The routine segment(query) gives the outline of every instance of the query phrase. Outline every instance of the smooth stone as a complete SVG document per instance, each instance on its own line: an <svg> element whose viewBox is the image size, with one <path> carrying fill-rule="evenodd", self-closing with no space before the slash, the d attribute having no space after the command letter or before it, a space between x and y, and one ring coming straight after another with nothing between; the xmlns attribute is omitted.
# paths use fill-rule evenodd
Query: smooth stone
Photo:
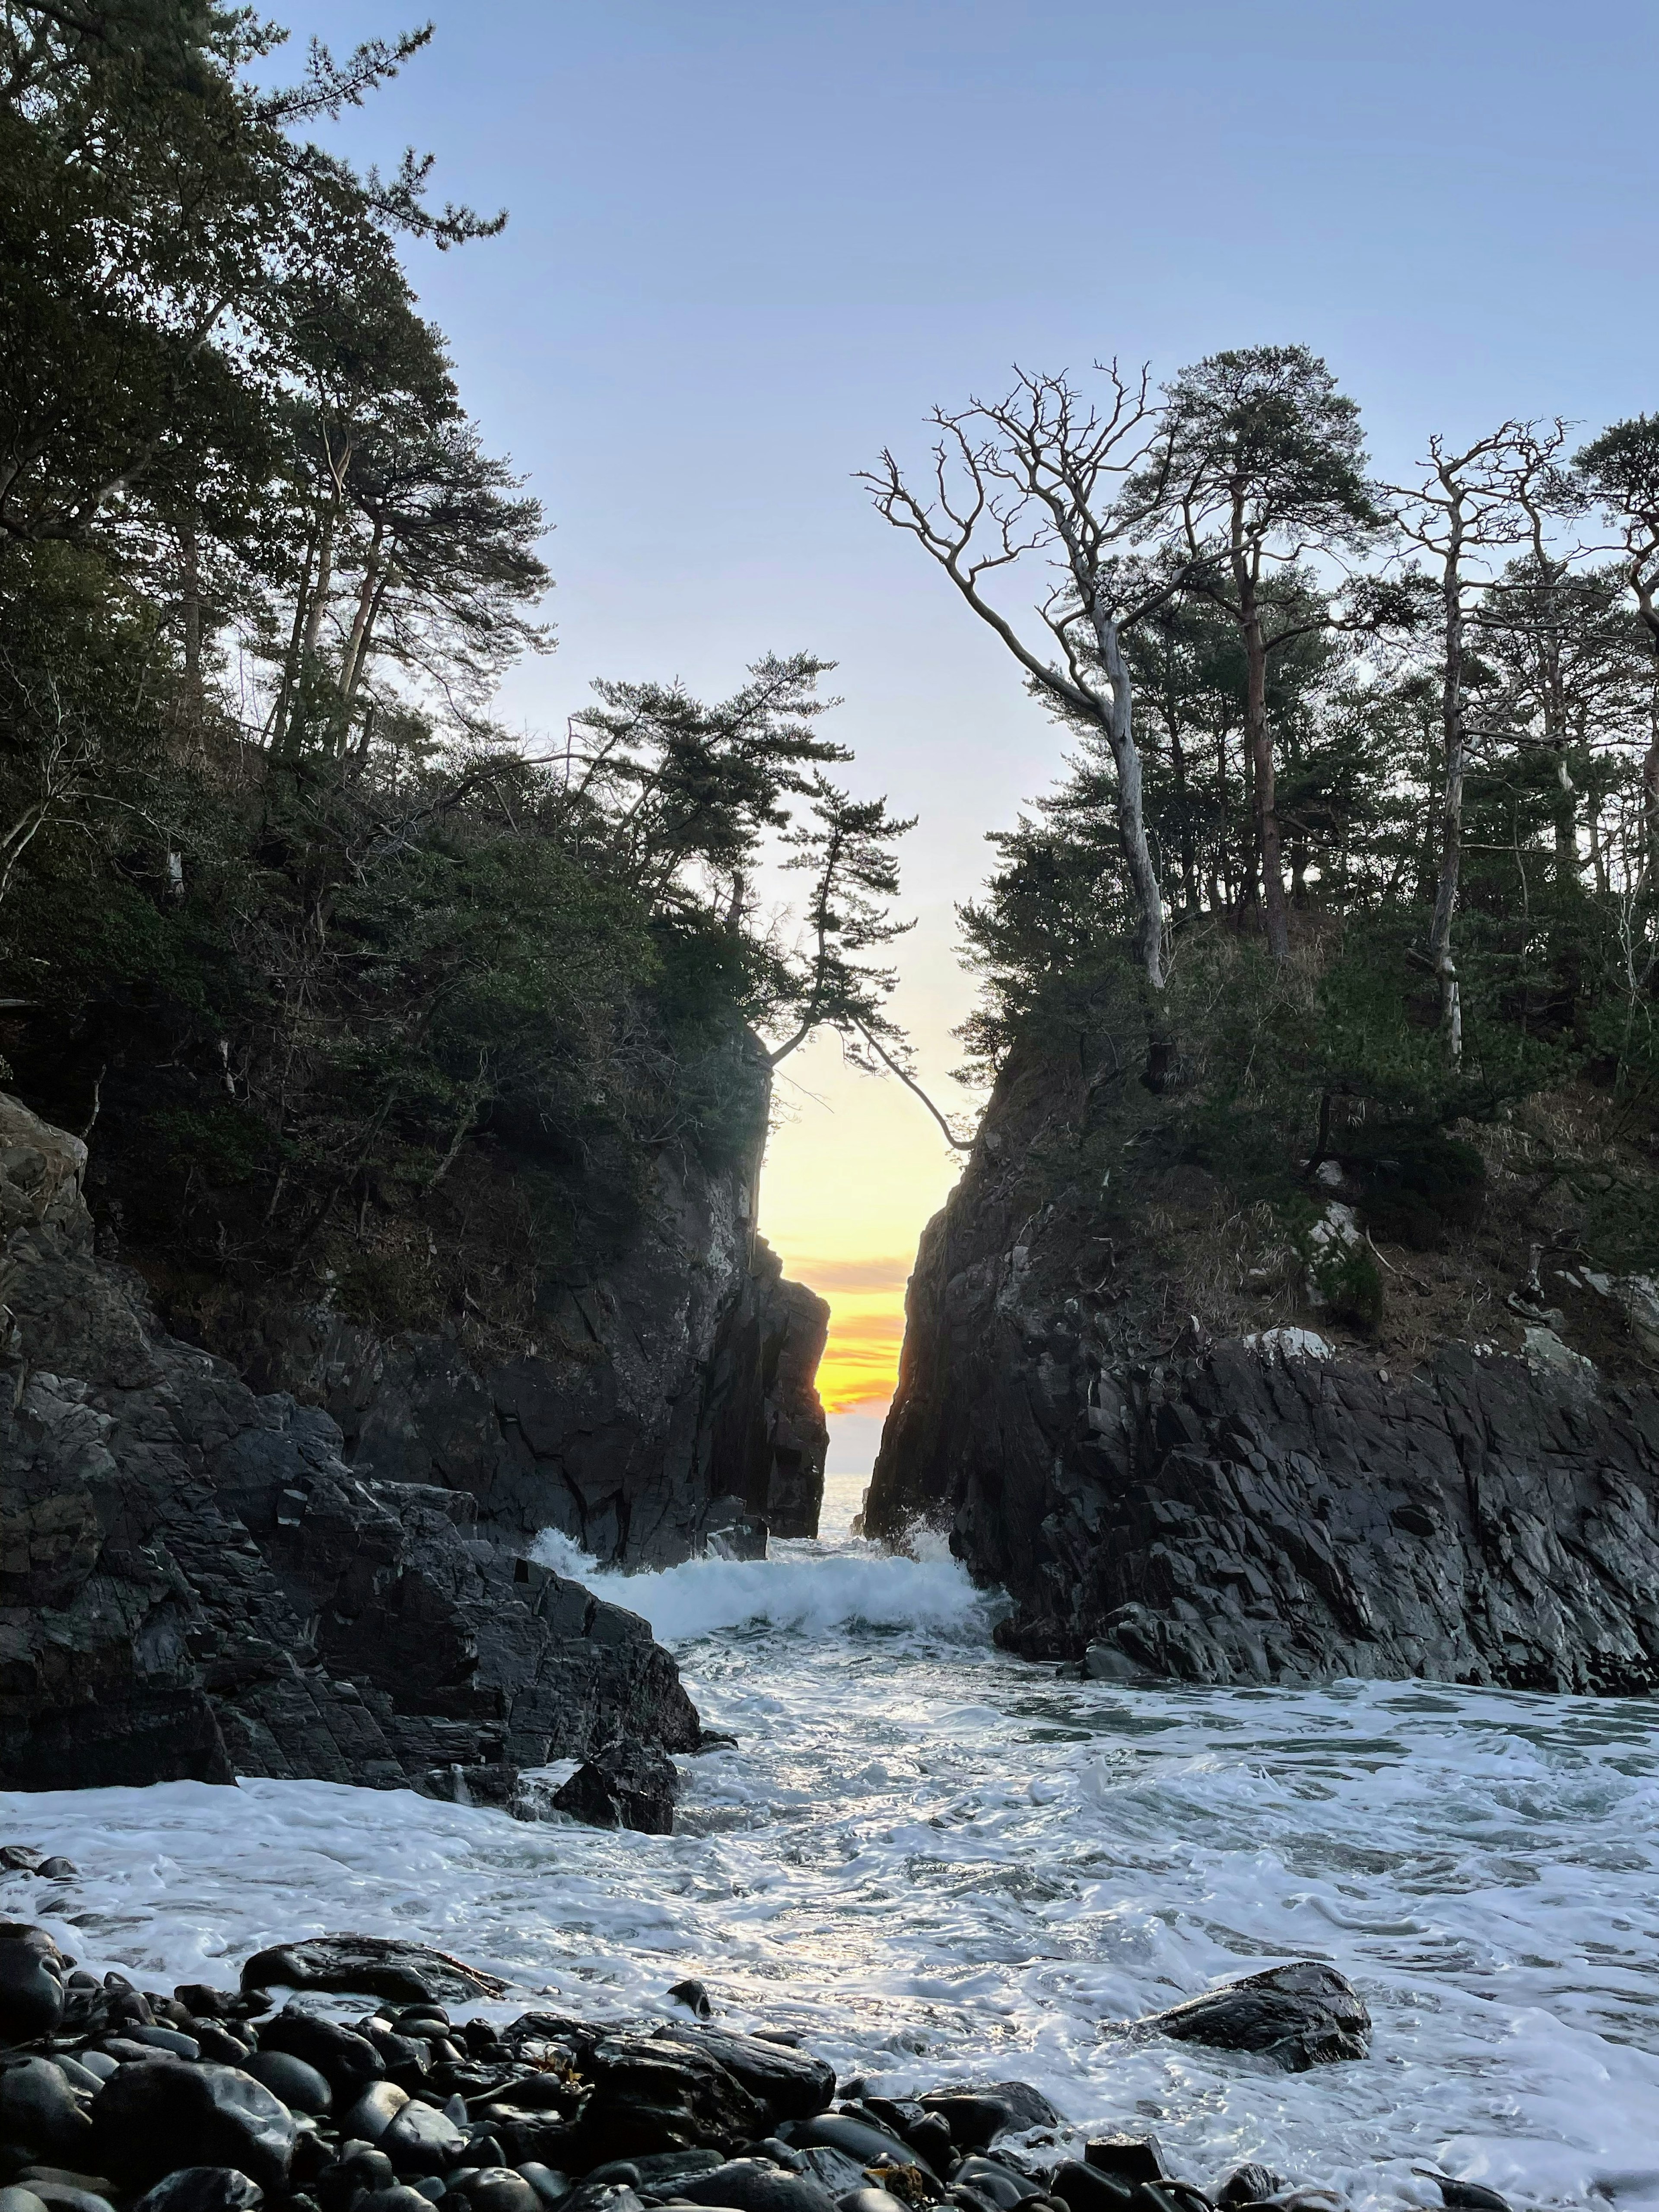
<svg viewBox="0 0 1659 2212"><path fill-rule="evenodd" d="M176 2170L155 2185L132 2209L132 2212L255 2212L264 2201L264 2191L256 2182L237 2169L222 2166L192 2166Z"/></svg>
<svg viewBox="0 0 1659 2212"><path fill-rule="evenodd" d="M1071 2212L1120 2212L1134 2199L1134 2186L1079 2160L1064 2160L1050 2177L1047 2186L1071 2208Z"/></svg>
<svg viewBox="0 0 1659 2212"><path fill-rule="evenodd" d="M390 2081L380 2080L370 2084L339 2122L343 2136L380 2144L388 2128L410 2100L409 2093Z"/></svg>
<svg viewBox="0 0 1659 2212"><path fill-rule="evenodd" d="M391 2188L368 2194L362 2201L363 2209L373 2208L373 2212L429 2212L431 2200L414 2186L395 2183Z"/></svg>
<svg viewBox="0 0 1659 2212"><path fill-rule="evenodd" d="M811 2118L793 2124L785 2140L801 2147L823 2146L842 2152L862 2168L878 2163L924 2166L926 2162L896 2135L869 2120L857 2119L847 2114L823 2112Z"/></svg>
<svg viewBox="0 0 1659 2212"><path fill-rule="evenodd" d="M246 2068L247 2060L255 2047L251 2042L245 2042L215 2021L196 2021L187 2033L194 2036L200 2046L201 2055L213 2062Z"/></svg>
<svg viewBox="0 0 1659 2212"><path fill-rule="evenodd" d="M836 2198L871 2185L861 2164L839 2150L821 2146L792 2146L800 2164Z"/></svg>
<svg viewBox="0 0 1659 2212"><path fill-rule="evenodd" d="M1464 2181L1437 2173L1428 2176L1436 2181L1448 2212L1513 2212L1509 2202L1498 2192L1480 2184Z"/></svg>
<svg viewBox="0 0 1659 2212"><path fill-rule="evenodd" d="M573 2185L568 2176L538 2161L528 2160L519 2164L514 2170L529 2183L544 2205L551 2208L560 2206L571 2193Z"/></svg>
<svg viewBox="0 0 1659 2212"><path fill-rule="evenodd" d="M112 2212L109 2199L100 2193L64 2183L38 2179L30 2181L26 2186L46 2206L46 2212Z"/></svg>
<svg viewBox="0 0 1659 2212"><path fill-rule="evenodd" d="M44 2201L26 2185L14 2185L0 2188L0 2212L47 2212Z"/></svg>
<svg viewBox="0 0 1659 2212"><path fill-rule="evenodd" d="M260 2024L258 2040L259 2050L280 2051L301 2059L323 2075L338 2101L349 2105L369 2082L384 2078L385 2066L380 2055L367 2039L332 2022L291 2008Z"/></svg>
<svg viewBox="0 0 1659 2212"><path fill-rule="evenodd" d="M64 2071L46 2057L30 2057L0 2068L0 2137L60 2155L73 2157L90 2148L92 2124Z"/></svg>
<svg viewBox="0 0 1659 2212"><path fill-rule="evenodd" d="M268 2087L241 2070L204 2063L192 2063L158 2051L147 2063L123 2066L92 2103L93 2137L100 2166L134 2185L147 2187L184 2164L232 2166L273 2192L284 2187L298 2130L294 2117Z"/></svg>
<svg viewBox="0 0 1659 2212"><path fill-rule="evenodd" d="M247 2055L243 2069L264 2084L289 2109L318 2117L331 2110L333 2097L328 2080L315 2067L286 2051L260 2050Z"/></svg>
<svg viewBox="0 0 1659 2212"><path fill-rule="evenodd" d="M436 2203L448 2193L448 2185L443 2177L434 2175L421 2177L410 2185L430 2203Z"/></svg>
<svg viewBox="0 0 1659 2212"><path fill-rule="evenodd" d="M476 2212L540 2212L542 2200L531 2182L510 2167L498 2166L480 2168L471 2176L465 2193L466 2203Z"/></svg>
<svg viewBox="0 0 1659 2212"><path fill-rule="evenodd" d="M963 2158L952 2177L953 2186L969 2188L990 2203L997 2212L1014 2212L1014 2208L1041 2191L1036 2185L1009 2167L981 2156L974 2155Z"/></svg>
<svg viewBox="0 0 1659 2212"><path fill-rule="evenodd" d="M101 2088L105 2076L87 2067L81 2060L63 2053L53 2053L51 2063L63 2074L71 2088L93 2096Z"/></svg>
<svg viewBox="0 0 1659 2212"><path fill-rule="evenodd" d="M190 2061L197 2060L203 2055L198 2039L178 2030L160 2025L139 2025L129 2027L125 2032L129 2039Z"/></svg>
<svg viewBox="0 0 1659 2212"><path fill-rule="evenodd" d="M1305 1960L1261 1972L1207 1992L1135 2023L1142 2030L1215 2048L1259 2053L1288 2071L1303 2071L1320 2063L1364 2058L1369 2053L1371 2023L1367 2008L1352 1984L1336 1970L1321 1962Z"/></svg>
<svg viewBox="0 0 1659 2212"><path fill-rule="evenodd" d="M53 1855L42 1861L34 1869L37 1878L53 1881L76 1880L79 1878L79 1869L66 1856Z"/></svg>
<svg viewBox="0 0 1659 2212"><path fill-rule="evenodd" d="M33 1872L42 1862L44 1854L33 1847L21 1844L7 1844L0 1847L0 1870L28 1873Z"/></svg>
<svg viewBox="0 0 1659 2212"><path fill-rule="evenodd" d="M83 2051L77 2054L74 2063L83 2071L94 2076L100 2086L117 2071L119 2062L110 2054L95 2051Z"/></svg>
<svg viewBox="0 0 1659 2212"><path fill-rule="evenodd" d="M1011 2081L942 2086L925 2093L915 2101L945 2121L955 2146L964 2151L982 2150L1000 2133L1063 2125L1062 2116L1047 2098L1028 2083Z"/></svg>
<svg viewBox="0 0 1659 2212"><path fill-rule="evenodd" d="M631 2167L635 2185L658 2193L678 2188L678 2184L688 2178L711 2173L726 2162L720 2152L709 2149L690 2149L644 2154L595 2170L584 2178L585 2182L623 2178Z"/></svg>
<svg viewBox="0 0 1659 2212"><path fill-rule="evenodd" d="M0 1923L0 2043L28 2041L53 2032L62 2020L64 2005L64 1976L69 1965L49 1933L29 1923Z"/></svg>
<svg viewBox="0 0 1659 2212"><path fill-rule="evenodd" d="M241 1972L243 1990L281 1984L295 1989L388 1997L404 2008L447 2001L466 2003L504 1996L507 1985L495 1978L428 1947L412 1942L359 1936L329 1936L270 1948L248 1960Z"/></svg>
<svg viewBox="0 0 1659 2212"><path fill-rule="evenodd" d="M445 2113L434 2106L407 2100L378 2141L400 2176L433 2172L456 2163L467 2148L467 2137ZM506 2161L499 2153L490 2164L503 2165Z"/></svg>
<svg viewBox="0 0 1659 2212"><path fill-rule="evenodd" d="M763 2159L745 2158L729 2161L702 2175L690 2177L676 2183L677 2194L690 2202L707 2206L731 2208L731 2212L835 2212L836 2200L815 2177L782 2171Z"/></svg>
<svg viewBox="0 0 1659 2212"><path fill-rule="evenodd" d="M884 2189L867 2185L861 2188L849 2191L835 2200L838 2212L910 2212L900 2200Z"/></svg>

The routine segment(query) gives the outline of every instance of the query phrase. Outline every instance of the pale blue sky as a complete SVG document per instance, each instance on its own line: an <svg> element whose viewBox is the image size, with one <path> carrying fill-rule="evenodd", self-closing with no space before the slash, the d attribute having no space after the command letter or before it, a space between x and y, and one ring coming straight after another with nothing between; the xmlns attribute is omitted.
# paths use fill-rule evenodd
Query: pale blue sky
<svg viewBox="0 0 1659 2212"><path fill-rule="evenodd" d="M923 817L907 853L912 937L900 1000L932 1078L949 1067L970 988L952 964L951 906L982 873L982 836L1049 776L1059 742L1000 656L914 547L877 520L850 478L884 443L921 453L927 405L1000 385L1010 363L1078 369L1110 352L1167 372L1220 345L1297 339L1322 351L1362 407L1377 460L1399 471L1435 428L1459 435L1511 415L1567 415L1589 426L1659 404L1654 277L1656 14L1633 0L1379 4L1046 0L724 0L697 7L643 0L435 0L435 46L339 135L354 154L386 157L410 140L437 153L439 192L512 210L505 237L447 257L410 256L428 309L450 334L469 404L549 505L560 652L512 682L510 712L556 728L594 674L674 676L715 694L762 650L810 647L840 662L838 732L860 751L854 781ZM820 1052L769 1174L774 1224L799 1253L816 1249L811 1197L884 1170L883 1218L842 1245L901 1253L949 1179L945 1155L912 1108L846 1081ZM340 46L420 17L381 0L343 0L286 15Z"/></svg>

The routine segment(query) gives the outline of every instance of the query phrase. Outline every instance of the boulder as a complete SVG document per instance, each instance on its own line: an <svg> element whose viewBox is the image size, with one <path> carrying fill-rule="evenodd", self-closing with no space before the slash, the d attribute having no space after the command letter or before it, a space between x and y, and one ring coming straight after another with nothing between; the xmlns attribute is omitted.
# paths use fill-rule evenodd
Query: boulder
<svg viewBox="0 0 1659 2212"><path fill-rule="evenodd" d="M749 2157L730 2160L702 2175L680 2179L674 2185L677 2197L706 2206L732 2208L732 2212L836 2212L836 2201L815 2177L787 2172L766 2159Z"/></svg>
<svg viewBox="0 0 1659 2212"><path fill-rule="evenodd" d="M1030 2085L1012 2081L942 2087L926 2092L917 2100L925 2110L944 2119L956 2148L966 2151L982 2149L1004 2131L1062 2124L1061 2117L1050 2102Z"/></svg>
<svg viewBox="0 0 1659 2212"><path fill-rule="evenodd" d="M835 2073L829 2064L793 2047L731 2031L672 2021L656 2031L657 2039L672 2041L708 2054L767 2109L774 2122L806 2118L825 2109L835 2093Z"/></svg>
<svg viewBox="0 0 1659 2212"><path fill-rule="evenodd" d="M92 2102L93 2148L100 2170L131 2185L149 2187L183 2165L230 2166L272 2192L284 2188L298 2129L291 2113L266 2087L238 2069L159 2054L143 2063L122 2066Z"/></svg>
<svg viewBox="0 0 1659 2212"><path fill-rule="evenodd" d="M22 2043L54 2032L63 2019L65 2002L64 1980L67 1965L57 1944L46 1930L26 1923L0 1923L0 2044Z"/></svg>
<svg viewBox="0 0 1659 2212"><path fill-rule="evenodd" d="M580 2137L589 2167L620 2155L702 2147L724 2148L735 2142L749 2142L766 2131L763 2106L706 2050L684 2045L676 2039L623 2033L605 2037L589 2051L581 2067L593 2087L580 2121Z"/></svg>
<svg viewBox="0 0 1659 2212"><path fill-rule="evenodd" d="M1371 2022L1367 2008L1352 1984L1336 1969L1316 1961L1302 1961L1251 1975L1135 2023L1140 2030L1220 2049L1255 2053L1268 2057L1287 2071L1300 2072L1319 2063L1368 2057Z"/></svg>
<svg viewBox="0 0 1659 2212"><path fill-rule="evenodd" d="M681 1782L672 1759L637 1743L617 1741L583 1764L552 1796L552 1808L591 1826L624 1828L644 1833L665 1834L672 1832L674 1810Z"/></svg>
<svg viewBox="0 0 1659 2212"><path fill-rule="evenodd" d="M391 2160L395 2172L403 2179L437 2174L458 2161L467 2145L466 2135L445 2112L425 2101L407 2099L380 2136L377 2147Z"/></svg>
<svg viewBox="0 0 1659 2212"><path fill-rule="evenodd" d="M501 1997L507 1985L500 1979L438 1950L417 1943L366 1936L343 1935L325 1936L265 1949L248 1960L240 1972L243 1990L277 1984L294 1989L374 1996L406 2005L434 2002L470 2002Z"/></svg>

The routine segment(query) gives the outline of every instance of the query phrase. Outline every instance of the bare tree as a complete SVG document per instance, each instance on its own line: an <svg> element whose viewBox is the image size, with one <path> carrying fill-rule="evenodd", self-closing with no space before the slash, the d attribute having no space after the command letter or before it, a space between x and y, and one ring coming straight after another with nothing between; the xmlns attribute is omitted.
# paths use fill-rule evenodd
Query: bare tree
<svg viewBox="0 0 1659 2212"><path fill-rule="evenodd" d="M1183 578L1179 565L1152 576L1133 552L1150 507L1149 493L1128 489L1146 471L1162 416L1150 395L1149 372L1125 378L1115 365L1098 366L1103 396L1093 404L1065 377L1021 373L1007 398L933 416L939 432L929 491L913 490L890 451L862 477L884 519L913 535L1061 716L1099 733L1115 765L1117 819L1153 1034L1148 1078L1161 1082L1168 1053L1157 1010L1166 984L1165 915L1145 817L1141 755L1134 735L1132 683L1122 646L1126 631L1177 595ZM1028 558L1048 564L1052 581L1029 618L1008 614L989 596L990 580Z"/></svg>
<svg viewBox="0 0 1659 2212"><path fill-rule="evenodd" d="M1491 581L1491 569L1481 556L1517 540L1522 520L1516 497L1517 475L1526 471L1532 434L1528 426L1510 420L1462 452L1451 452L1438 434L1431 437L1423 479L1415 487L1390 487L1397 526L1437 567L1441 606L1443 765L1438 866L1429 952L1440 991L1443 1029L1451 1064L1462 1066L1462 1020L1460 985L1453 952L1453 927L1461 875L1463 794L1468 751L1466 684L1470 592Z"/></svg>

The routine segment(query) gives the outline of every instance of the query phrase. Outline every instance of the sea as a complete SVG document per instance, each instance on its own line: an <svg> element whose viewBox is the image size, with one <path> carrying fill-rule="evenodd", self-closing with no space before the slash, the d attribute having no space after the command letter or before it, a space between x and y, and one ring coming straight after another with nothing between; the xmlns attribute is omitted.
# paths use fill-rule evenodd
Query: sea
<svg viewBox="0 0 1659 2212"><path fill-rule="evenodd" d="M0 1875L0 1917L44 1923L82 1965L161 1987L199 1979L234 1986L240 1960L269 1942L343 1930L420 1939L489 1969L514 1985L501 2018L544 1996L593 2020L681 2017L669 1985L700 1978L724 2025L787 2031L878 2094L1015 2077L1036 2084L1066 2118L1063 2146L1101 2130L1154 2133L1170 2171L1207 2187L1248 2160L1354 2210L1440 2203L1437 2174L1484 2183L1520 2206L1659 2207L1659 1700L1557 1698L1399 1682L1220 1690L1079 1682L998 1652L990 1637L1000 1605L946 1555L890 1556L849 1534L862 1483L833 1481L818 1540L775 1543L764 1561L702 1560L659 1573L605 1574L554 1538L544 1555L644 1616L675 1654L706 1723L737 1741L689 1759L676 1834L645 1837L316 1782L0 1794L0 1838L68 1856L81 1870L73 1883ZM1133 2022L1224 1980L1303 1957L1329 1961L1358 1985L1375 2021L1371 2057L1287 2075L1264 2061L1136 2033Z"/></svg>

